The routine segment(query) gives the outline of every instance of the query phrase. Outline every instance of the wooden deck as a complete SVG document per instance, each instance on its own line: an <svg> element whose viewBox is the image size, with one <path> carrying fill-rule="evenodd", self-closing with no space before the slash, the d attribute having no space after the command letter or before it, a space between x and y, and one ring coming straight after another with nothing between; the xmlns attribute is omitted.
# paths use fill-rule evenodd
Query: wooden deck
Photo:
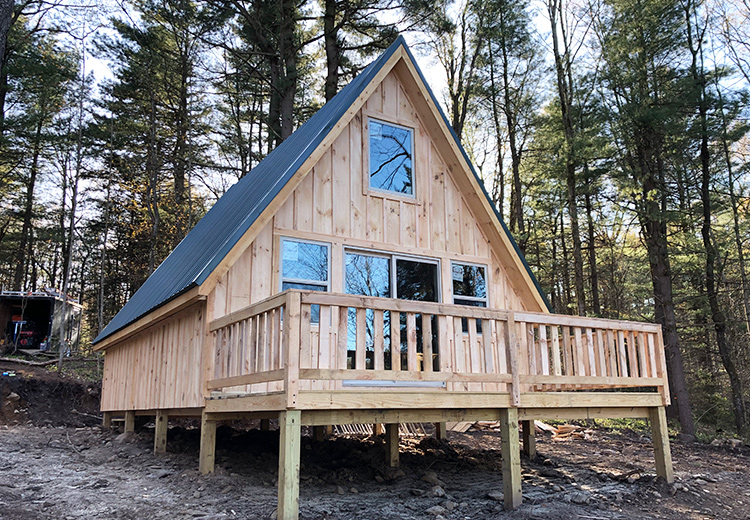
<svg viewBox="0 0 750 520"><path fill-rule="evenodd" d="M208 323L213 340L204 408L188 410L155 410L138 412L157 416L156 452L165 451L167 416L177 413L202 414L200 470L213 472L216 426L218 421L243 418L278 419L280 430L279 491L278 519L298 517L300 437L302 426L322 427L337 424L384 424L389 465L398 465L398 424L406 422L437 423L484 420L498 421L501 426L505 506L511 510L522 503L518 423L524 423L524 450L533 453L533 431L528 424L535 419L564 419L621 417L649 418L652 426L657 476L673 480L664 408L669 402L667 373L660 327L651 324L318 292L289 290ZM126 428L133 428L134 411L126 413Z"/></svg>

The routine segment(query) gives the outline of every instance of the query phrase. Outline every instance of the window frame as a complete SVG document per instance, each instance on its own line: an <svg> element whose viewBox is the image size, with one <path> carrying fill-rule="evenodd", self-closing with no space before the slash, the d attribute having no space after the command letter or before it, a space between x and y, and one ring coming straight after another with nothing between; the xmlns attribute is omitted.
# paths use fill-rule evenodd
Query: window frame
<svg viewBox="0 0 750 520"><path fill-rule="evenodd" d="M366 143L365 156L366 167L363 170L365 181L363 185L365 192L370 192L379 196L390 198L402 199L409 202L415 202L417 190L416 159L416 128L391 121L375 115L365 115L366 126L363 135ZM371 121L409 131L411 143L411 153L412 171L411 173L412 193L407 193L375 187L371 183Z"/></svg>
<svg viewBox="0 0 750 520"><path fill-rule="evenodd" d="M324 292L331 292L331 275L332 243L297 238L293 237L281 236L279 242L279 291L282 292L284 283L293 283L320 286L325 288ZM284 275L284 242L288 242L317 245L326 247L327 257L327 266L326 281L322 282L318 280L313 280L293 278L286 278Z"/></svg>
<svg viewBox="0 0 750 520"><path fill-rule="evenodd" d="M454 265L482 268L484 272L485 289L486 295L483 297L456 295L453 288L453 283L451 285L452 303L455 305L465 305L460 303L456 303L456 299L457 299L475 302L481 302L485 303L485 308L489 308L490 286L488 276L489 269L487 265L462 261L452 260L450 265L451 269L451 282L453 282L453 269Z"/></svg>
<svg viewBox="0 0 750 520"><path fill-rule="evenodd" d="M381 258L385 258L389 260L389 270L390 294L387 298L396 299L400 299L397 293L397 276L396 261L399 260L431 264L437 266L436 287L436 303L442 303L442 290L441 259L386 251L359 247L343 247L343 288L346 293L346 258L349 253L359 254ZM422 301L420 300L408 300L411 301Z"/></svg>

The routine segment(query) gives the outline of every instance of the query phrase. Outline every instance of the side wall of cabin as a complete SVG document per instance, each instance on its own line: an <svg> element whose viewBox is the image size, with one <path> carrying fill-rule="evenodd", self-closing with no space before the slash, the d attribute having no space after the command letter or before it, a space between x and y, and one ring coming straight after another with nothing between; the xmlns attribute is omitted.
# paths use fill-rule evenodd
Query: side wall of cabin
<svg viewBox="0 0 750 520"><path fill-rule="evenodd" d="M151 326L128 339L106 350L102 388L101 411L109 411L167 409L203 407L202 355L205 336L205 304L203 300L166 319Z"/></svg>

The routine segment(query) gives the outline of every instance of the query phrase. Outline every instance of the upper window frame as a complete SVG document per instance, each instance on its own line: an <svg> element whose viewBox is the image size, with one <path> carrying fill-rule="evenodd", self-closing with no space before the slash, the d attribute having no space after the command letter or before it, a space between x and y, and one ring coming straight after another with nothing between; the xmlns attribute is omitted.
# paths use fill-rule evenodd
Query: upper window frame
<svg viewBox="0 0 750 520"><path fill-rule="evenodd" d="M416 203L417 183L416 138L417 128L391 120L378 114L365 113L364 121L366 125L362 134L366 144L365 151L365 166L363 169L364 178L363 186L365 194L371 194L386 198L390 198L412 203ZM407 193L375 187L371 183L371 139L370 134L372 121L382 124L409 131L411 140L412 188L412 193Z"/></svg>

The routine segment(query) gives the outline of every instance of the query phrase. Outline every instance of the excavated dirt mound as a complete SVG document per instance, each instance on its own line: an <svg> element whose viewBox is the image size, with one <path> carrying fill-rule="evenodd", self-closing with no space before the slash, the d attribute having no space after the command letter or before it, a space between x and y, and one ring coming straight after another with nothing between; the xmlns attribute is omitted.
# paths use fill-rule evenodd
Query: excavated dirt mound
<svg viewBox="0 0 750 520"><path fill-rule="evenodd" d="M99 384L85 383L74 378L58 374L45 368L0 362L0 425L26 424L80 427L100 423L99 412L100 390Z"/></svg>

